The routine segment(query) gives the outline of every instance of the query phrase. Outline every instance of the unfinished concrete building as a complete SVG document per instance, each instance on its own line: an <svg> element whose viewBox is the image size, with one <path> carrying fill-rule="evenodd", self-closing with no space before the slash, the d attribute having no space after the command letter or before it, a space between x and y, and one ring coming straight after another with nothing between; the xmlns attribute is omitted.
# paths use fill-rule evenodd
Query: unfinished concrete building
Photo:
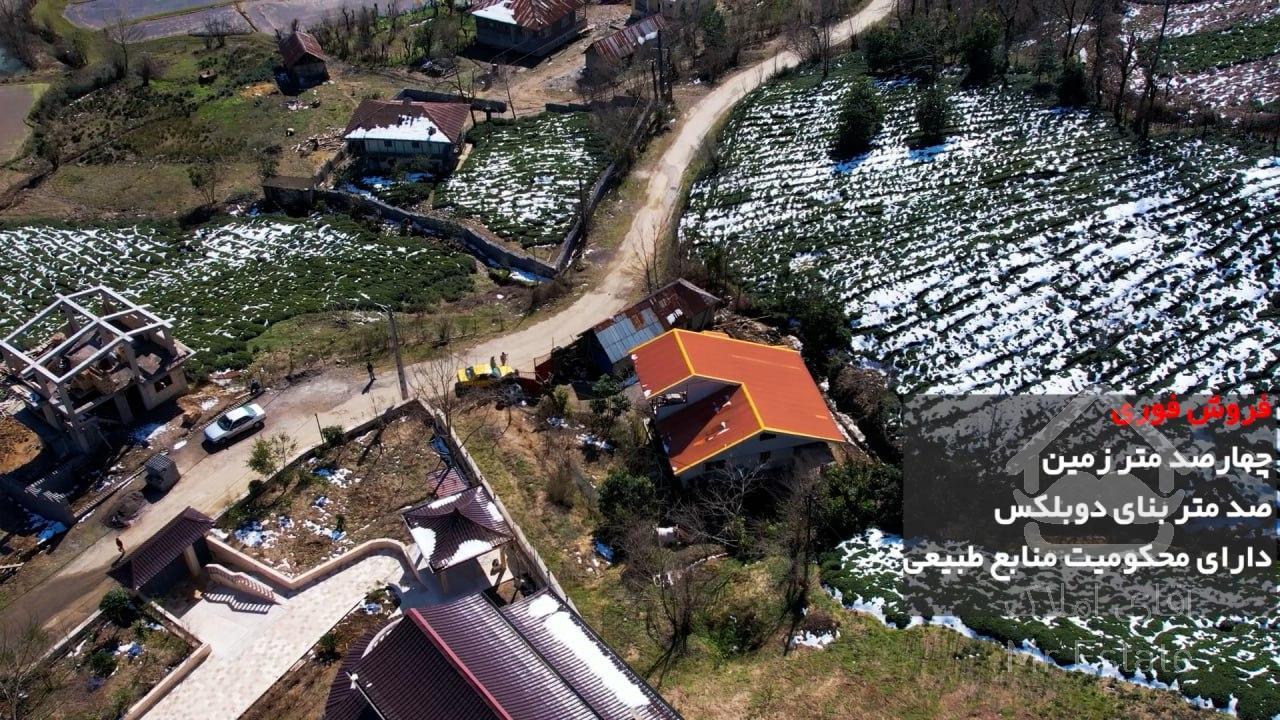
<svg viewBox="0 0 1280 720"><path fill-rule="evenodd" d="M130 425L135 417L188 390L183 366L193 351L173 338L171 324L108 288L101 286L66 295L58 295L55 301L1 341L0 348L8 372L33 394L31 401L35 410L51 425L62 430L81 452L91 452L104 443L103 425Z"/></svg>

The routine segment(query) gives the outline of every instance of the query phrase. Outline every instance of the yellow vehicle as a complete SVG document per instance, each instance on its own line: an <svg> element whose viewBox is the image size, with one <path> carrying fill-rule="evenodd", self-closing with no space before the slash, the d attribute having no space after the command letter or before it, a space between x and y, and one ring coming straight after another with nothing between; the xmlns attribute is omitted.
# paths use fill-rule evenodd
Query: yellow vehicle
<svg viewBox="0 0 1280 720"><path fill-rule="evenodd" d="M457 373L457 384L459 389L467 389L487 387L505 380L512 379L516 376L516 369L506 365L495 365L481 363L459 369Z"/></svg>

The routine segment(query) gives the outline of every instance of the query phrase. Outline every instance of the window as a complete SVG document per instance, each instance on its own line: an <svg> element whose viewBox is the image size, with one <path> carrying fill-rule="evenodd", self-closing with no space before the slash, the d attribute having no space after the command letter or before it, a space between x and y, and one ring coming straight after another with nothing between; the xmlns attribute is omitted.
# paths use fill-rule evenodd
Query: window
<svg viewBox="0 0 1280 720"><path fill-rule="evenodd" d="M759 461L761 464L765 464L769 462L773 453L769 451L765 451L760 453L759 457Z"/></svg>
<svg viewBox="0 0 1280 720"><path fill-rule="evenodd" d="M153 388L154 392L160 392L173 385L173 379L171 375L168 375L154 382Z"/></svg>
<svg viewBox="0 0 1280 720"><path fill-rule="evenodd" d="M772 440L777 438L777 434L770 432L765 432L760 435L760 440L765 441Z"/></svg>

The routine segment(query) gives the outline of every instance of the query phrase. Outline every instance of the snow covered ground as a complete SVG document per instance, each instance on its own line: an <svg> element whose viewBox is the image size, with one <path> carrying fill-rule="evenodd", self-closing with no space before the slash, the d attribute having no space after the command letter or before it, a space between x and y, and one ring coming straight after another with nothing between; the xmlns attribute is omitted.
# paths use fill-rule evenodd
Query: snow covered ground
<svg viewBox="0 0 1280 720"><path fill-rule="evenodd" d="M558 244L573 222L582 190L591 188L606 165L601 139L597 136L586 113L545 113L515 125L495 126L476 146L460 168L437 191L436 205L455 206L463 213L476 218L505 239L527 246Z"/></svg>
<svg viewBox="0 0 1280 720"><path fill-rule="evenodd" d="M420 282L418 291L431 292L432 283L464 275L470 260L443 252L416 239L368 235L341 230L317 220L296 223L263 219L208 226L187 234L167 227L71 228L28 226L0 231L0 321L0 332L16 326L60 291L72 291L101 283L152 306L162 316L176 320L178 337L215 361L220 352L231 352L270 323L297 314L350 305L362 298L385 299L403 292L403 282Z"/></svg>
<svg viewBox="0 0 1280 720"><path fill-rule="evenodd" d="M1044 108L1026 95L993 91L956 92L957 132L937 147L910 148L916 88L904 83L881 84L888 117L871 153L839 166L828 157L835 125L834 111L847 85L838 73L826 84L804 74L767 85L744 103L724 131L718 172L696 183L680 231L686 242L722 246L736 269L761 289L817 281L842 300L855 323L855 348L868 363L893 370L900 389L944 391L1073 391L1100 381L1122 390L1231 388L1251 393L1280 371L1280 334L1276 328L1280 274L1280 158L1251 156L1230 145L1192 140L1161 140L1147 153L1116 133L1108 118L1093 113Z"/></svg>
<svg viewBox="0 0 1280 720"><path fill-rule="evenodd" d="M1077 617L1051 616L1011 619L1001 627L1016 638L1012 650L1070 670L1128 681L1151 687L1176 690L1197 704L1211 708L1210 696L1219 698L1221 706L1252 717L1268 717L1280 711L1280 625L1274 615L1260 618L1150 617ZM960 618L908 616L898 582L903 557L901 538L872 529L847 541L823 558L823 579L830 593L848 608L875 616L885 623L912 626L926 623L950 628L969 637L985 637ZM1147 661L1154 655L1174 659L1167 664L1178 667L1177 673L1156 673ZM1056 662L1050 655L1062 656L1064 647L1071 662Z"/></svg>

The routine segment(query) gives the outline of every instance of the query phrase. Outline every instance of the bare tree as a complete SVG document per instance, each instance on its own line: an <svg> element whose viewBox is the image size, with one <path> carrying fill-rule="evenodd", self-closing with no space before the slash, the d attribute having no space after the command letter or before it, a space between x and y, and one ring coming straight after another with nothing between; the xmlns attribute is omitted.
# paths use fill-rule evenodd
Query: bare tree
<svg viewBox="0 0 1280 720"><path fill-rule="evenodd" d="M204 32L206 36L216 47L221 48L225 46L227 37L231 34L233 28L230 21L226 18L219 15L214 15L205 20L204 26Z"/></svg>
<svg viewBox="0 0 1280 720"><path fill-rule="evenodd" d="M779 537L781 554L789 560L788 574L785 584L785 596L795 619L802 618L804 609L808 606L818 514L827 491L827 484L821 472L814 470L792 477L788 490L781 503L781 519L782 531Z"/></svg>
<svg viewBox="0 0 1280 720"><path fill-rule="evenodd" d="M104 29L107 39L116 46L122 66L127 73L130 66L129 45L139 42L144 36L143 29L121 10L117 14L113 22Z"/></svg>
<svg viewBox="0 0 1280 720"><path fill-rule="evenodd" d="M51 675L51 669L44 661L51 639L33 617L20 625L6 625L0 633L0 699L3 703L3 715L10 720L34 720L50 715L52 708L41 713L36 710L46 696L56 691L59 680Z"/></svg>
<svg viewBox="0 0 1280 720"><path fill-rule="evenodd" d="M1145 83L1143 99L1138 118L1138 129L1140 137L1145 140L1149 137L1151 121L1154 108L1157 89L1156 76L1160 71L1167 30L1173 0L1162 0L1162 18L1156 38L1143 46L1146 50L1139 53L1144 56L1141 62Z"/></svg>
<svg viewBox="0 0 1280 720"><path fill-rule="evenodd" d="M0 46L10 49L23 64L29 67L34 67L36 63L36 36L32 27L30 12L33 4L33 0L0 0Z"/></svg>
<svg viewBox="0 0 1280 720"><path fill-rule="evenodd" d="M731 550L742 549L753 529L747 526L749 515L749 502L755 494L763 488L763 468L734 465L714 473L700 482L698 488L689 490L672 512L672 519L697 542L717 544Z"/></svg>
<svg viewBox="0 0 1280 720"><path fill-rule="evenodd" d="M1112 107L1113 117L1118 124L1124 122L1125 110L1128 104L1128 87L1135 64L1139 47L1141 43L1133 30L1128 30L1124 35L1115 45L1111 51L1117 71L1117 86Z"/></svg>

